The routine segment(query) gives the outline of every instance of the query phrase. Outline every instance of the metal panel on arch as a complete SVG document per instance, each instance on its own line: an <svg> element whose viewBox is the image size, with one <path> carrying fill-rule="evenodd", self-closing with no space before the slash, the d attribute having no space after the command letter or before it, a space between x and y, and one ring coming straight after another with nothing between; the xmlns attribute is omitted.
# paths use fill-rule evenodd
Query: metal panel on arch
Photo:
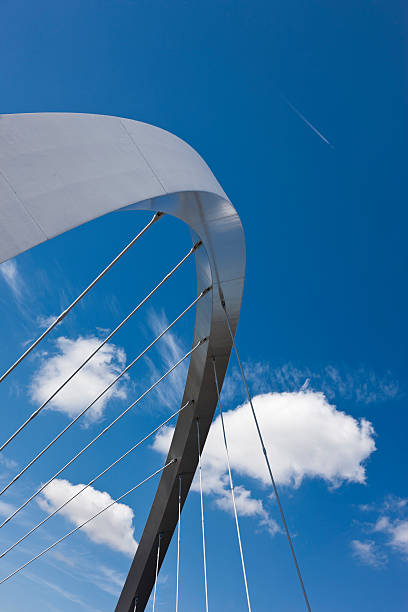
<svg viewBox="0 0 408 612"><path fill-rule="evenodd" d="M178 460L162 474L145 528L116 608L117 612L133 612L135 597L139 597L137 610L144 610L154 583L158 533L163 533L161 547L165 554L177 522L178 476L183 473L183 505L197 466L196 418L200 418L201 441L204 445L216 406L217 398L211 358L217 356L217 375L222 385L232 346L219 296L224 296L234 333L238 319L244 282L245 248L242 226L237 213L203 159L188 144L166 131L140 122L112 116L59 113L0 115L0 263L70 229L114 211L144 210L161 211L183 220L202 241L205 248L196 251L197 283L198 294L211 283L214 289L197 303L194 342L205 336L210 339L191 356L183 401L194 399L194 410L182 412L178 419L168 456Z"/></svg>

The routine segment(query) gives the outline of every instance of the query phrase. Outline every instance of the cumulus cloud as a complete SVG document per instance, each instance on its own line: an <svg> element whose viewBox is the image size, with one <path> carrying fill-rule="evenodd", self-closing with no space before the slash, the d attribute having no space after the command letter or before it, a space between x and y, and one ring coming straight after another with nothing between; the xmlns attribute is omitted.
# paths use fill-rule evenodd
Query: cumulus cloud
<svg viewBox="0 0 408 612"><path fill-rule="evenodd" d="M154 361L148 357L146 358L151 374L152 382L158 379L164 372L172 366L185 355L188 349L184 348L180 340L175 333L168 331L156 345L162 367L159 369ZM171 373L167 379L156 388L160 403L163 406L173 408L179 403L183 394L184 390L188 366L188 361L182 363ZM163 310L159 313L152 310L148 316L148 324L156 337L170 324Z"/></svg>
<svg viewBox="0 0 408 612"><path fill-rule="evenodd" d="M364 564L373 567L378 568L384 566L387 560L385 555L373 540L367 540L363 541L359 540L353 540L351 543L352 552L354 557Z"/></svg>
<svg viewBox="0 0 408 612"><path fill-rule="evenodd" d="M0 274L9 287L12 292L17 299L21 298L24 286L24 283L18 270L17 264L15 260L10 260L5 262L0 265Z"/></svg>
<svg viewBox="0 0 408 612"><path fill-rule="evenodd" d="M126 357L123 349L113 344L107 343L99 351L69 383L57 394L48 407L66 414L70 417L74 417L94 400L118 374L124 368ZM29 390L31 399L35 402L41 404L63 383L96 348L101 342L100 338L93 336L71 339L62 336L55 341L56 351L52 353L42 353L40 366L33 376ZM100 418L109 399L115 397L121 399L126 399L126 388L120 380L87 412L87 420L96 420Z"/></svg>
<svg viewBox="0 0 408 612"><path fill-rule="evenodd" d="M127 504L117 503L81 529L93 542L106 545L113 550L120 552L130 557L134 555L137 545L134 535L133 520L134 512ZM59 512L76 526L82 523L114 501L108 493L89 487ZM46 487L38 500L39 507L50 513L83 488L84 484L75 485L64 479L56 479Z"/></svg>
<svg viewBox="0 0 408 612"><path fill-rule="evenodd" d="M254 397L254 404L276 480L281 485L299 487L304 478L321 478L334 488L345 482L364 483L366 478L365 462L375 449L373 426L365 419L358 420L338 410L328 402L323 393L307 391L292 393L268 393ZM262 487L270 483L253 420L248 403L223 413L229 444L232 470L239 475L251 478ZM203 454L203 469L206 492L215 494L218 507L225 509L230 505L228 496L225 453L222 438L220 417L217 417L212 425ZM276 532L277 528L268 515L261 501L253 498L251 492L243 487L237 487L237 498L240 514L256 516L272 532ZM167 453L173 432L171 427L159 433L154 442L154 448L163 454Z"/></svg>

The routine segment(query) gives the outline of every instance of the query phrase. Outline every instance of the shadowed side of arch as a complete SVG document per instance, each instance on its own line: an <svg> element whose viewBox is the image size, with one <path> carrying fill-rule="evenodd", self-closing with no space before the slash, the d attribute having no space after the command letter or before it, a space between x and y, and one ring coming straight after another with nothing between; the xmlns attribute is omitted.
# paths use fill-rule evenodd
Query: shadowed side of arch
<svg viewBox="0 0 408 612"><path fill-rule="evenodd" d="M216 406L217 397L212 368L212 355L217 356L217 372L220 385L224 378L232 346L219 297L221 292L225 299L234 333L237 325L243 289L245 262L245 247L242 226L237 213L202 158L186 143L164 130L128 119L96 115L47 113L37 114L0 116L0 263L70 229L114 211L123 210L142 210L161 211L174 216L188 224L194 236L201 239L205 248L196 251L197 293L212 284L214 290L197 303L194 342L206 336L209 340L191 355L183 401L194 399L194 409L182 412L178 419L168 457L178 459L162 475L141 540L116 608L117 612L128 612L133 609L134 598L138 596L138 610L144 610L154 583L156 546L159 533L163 533L161 547L165 554L177 522L178 474L183 473L183 505L197 465L196 418L200 418L201 443L204 445Z"/></svg>

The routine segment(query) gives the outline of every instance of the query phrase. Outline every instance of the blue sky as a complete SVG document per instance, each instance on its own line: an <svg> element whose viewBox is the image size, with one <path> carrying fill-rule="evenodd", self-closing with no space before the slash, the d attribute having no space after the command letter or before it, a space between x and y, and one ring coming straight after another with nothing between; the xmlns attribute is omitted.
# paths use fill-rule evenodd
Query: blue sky
<svg viewBox="0 0 408 612"><path fill-rule="evenodd" d="M407 608L408 511L406 469L406 392L407 300L406 271L407 11L402 1L308 2L153 2L116 0L56 2L3 1L0 47L2 113L65 111L119 115L158 125L188 141L209 164L241 216L247 240L247 278L237 339L264 429L313 611L359 610L377 612ZM118 323L190 247L190 233L174 219L162 219L24 364L1 385L2 440L31 413L61 371L66 373L80 352ZM128 212L105 217L40 246L0 270L0 366L3 371L35 335L45 319L60 312L149 219L149 215ZM119 513L89 533L80 533L1 587L2 611L20 610L22 593L32 610L113 610L157 485L154 480L129 497ZM232 360L223 396L236 485L240 487L241 524L253 610L303 610L303 602L276 509L252 435L243 440L242 431L249 431L236 364ZM118 335L101 358L52 410L47 410L8 448L0 464L0 479L3 484L65 425L91 391L110 379L121 365L133 358L164 323L173 320L195 297L194 265L190 261ZM190 349L194 317L191 312L147 360L139 364L94 417L75 427L0 499L1 514L24 500L69 457L123 410L172 359ZM2 550L22 535L74 485L85 483L179 406L183 370L138 407L68 471L63 482L0 531ZM246 610L234 525L225 493L225 464L217 439L217 422L204 461L210 610ZM180 604L182 610L204 610L199 497L193 490L183 511ZM100 502L100 492L115 497L162 465L166 435L139 450L98 484L82 504L83 511ZM0 561L2 577L73 527L79 515L75 509L53 520ZM176 552L172 543L158 585L158 610L174 608Z"/></svg>

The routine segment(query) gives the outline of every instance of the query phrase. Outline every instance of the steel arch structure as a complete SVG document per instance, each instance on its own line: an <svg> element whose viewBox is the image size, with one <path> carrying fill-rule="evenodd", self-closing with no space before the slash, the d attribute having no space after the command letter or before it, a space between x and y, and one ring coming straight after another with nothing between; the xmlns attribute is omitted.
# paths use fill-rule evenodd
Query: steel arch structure
<svg viewBox="0 0 408 612"><path fill-rule="evenodd" d="M116 612L133 612L136 597L139 611L145 608L154 583L157 541L161 533L162 562L178 520L178 475L183 474L183 505L197 466L196 422L199 417L201 444L204 445L217 403L212 357L216 357L218 381L222 386L232 346L221 301L225 301L233 333L236 329L241 305L245 268L245 241L239 216L205 162L188 144L166 131L137 121L110 116L60 113L0 115L0 263L39 244L82 224L114 211L143 210L160 211L175 216L189 225L195 241L198 235L205 248L196 251L197 295L211 284L214 289L197 303L194 343L205 336L209 340L192 353L182 402L194 400L192 409L179 414L167 460L178 459L162 475L140 542L116 607Z"/></svg>

